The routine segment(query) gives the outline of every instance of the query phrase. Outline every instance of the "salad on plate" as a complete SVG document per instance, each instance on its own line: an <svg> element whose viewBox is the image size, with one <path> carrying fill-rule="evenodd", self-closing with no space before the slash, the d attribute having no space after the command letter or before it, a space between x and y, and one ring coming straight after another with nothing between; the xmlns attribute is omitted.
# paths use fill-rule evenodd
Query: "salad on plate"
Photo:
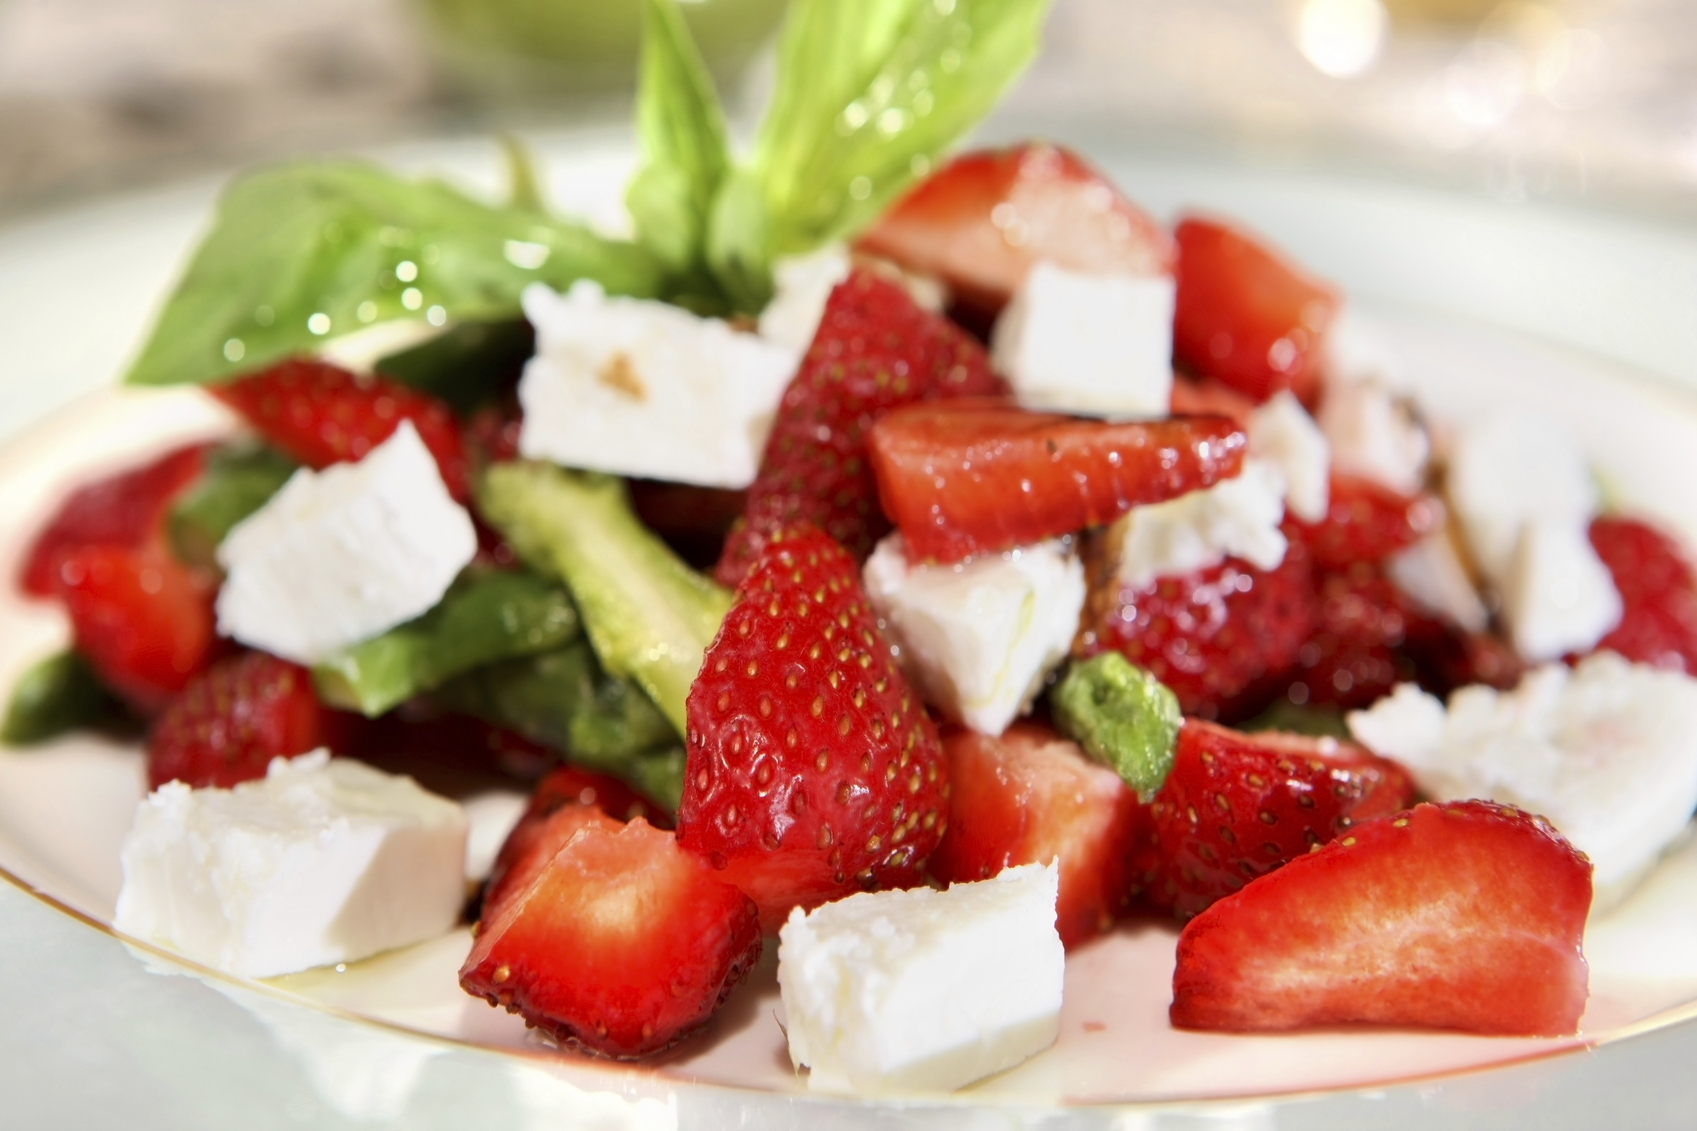
<svg viewBox="0 0 1697 1131"><path fill-rule="evenodd" d="M1049 1052L1078 984L1154 987L1172 1031L1241 1034L1356 1026L1582 1040L1588 996L1586 924L1632 891L1687 829L1697 791L1697 587L1678 538L1611 499L1565 426L1529 407L1462 420L1415 396L1343 294L1226 217L1156 221L1076 152L1038 141L992 150L952 150L1036 50L1043 0L797 0L784 23L775 92L746 161L736 160L710 81L672 0L647 0L637 123L644 161L625 194L633 235L618 239L550 214L524 153L510 146L511 200L495 205L356 161L309 161L250 174L233 184L127 377L133 386L199 385L230 417L224 438L174 448L69 492L33 534L16 585L64 612L73 646L34 664L13 687L2 737L18 747L91 726L140 737L148 790L123 841L115 929L230 974L267 978L352 965L411 946L452 946L466 1008L506 1009L558 1048L622 1060L682 1054L773 964L788 1056L815 1090L869 1094L949 1091ZM1135 930L1170 957L1108 967L1098 958ZM442 797L443 769L505 790Z"/></svg>

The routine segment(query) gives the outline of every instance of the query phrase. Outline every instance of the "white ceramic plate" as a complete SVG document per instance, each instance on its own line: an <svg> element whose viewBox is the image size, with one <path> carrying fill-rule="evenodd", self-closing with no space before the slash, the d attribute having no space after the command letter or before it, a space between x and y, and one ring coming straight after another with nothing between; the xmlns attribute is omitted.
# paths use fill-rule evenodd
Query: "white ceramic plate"
<svg viewBox="0 0 1697 1131"><path fill-rule="evenodd" d="M1071 956L1061 1040L1053 1050L951 1101L1020 1111L1088 1104L1259 1097L1385 1084L1538 1057L1673 1023L1697 1000L1697 848L1671 855L1638 893L1587 931L1593 993L1578 1041L1500 1040L1448 1034L1345 1030L1274 1037L1240 1037L1175 1032L1165 1023L1175 930L1159 925L1129 925ZM1368 302L1380 332L1433 412L1462 419L1499 405L1533 403L1570 422L1617 493L1697 539L1697 507L1682 486L1697 480L1697 401L1605 362L1409 309L1450 305L1454 293L1427 284L1429 246L1396 247L1408 232L1376 225L1386 199L1409 204L1407 190L1273 176L1258 195L1241 172L1128 160L1115 170L1134 194L1161 211L1184 199L1246 217ZM41 403L55 341L78 340L85 356L50 392L61 394L106 383L208 196L194 189L84 215L82 222L0 235L0 339L23 343L24 367L0 386L0 426L15 433L0 460L0 570L10 577L30 529L67 485L173 442L226 430L229 418L194 392L94 393L44 423L26 420ZM30 752L0 751L0 868L99 924L108 921L118 888L117 850L141 787L138 752L76 737ZM518 1021L462 994L453 976L468 943L464 932L353 966L278 979L272 986L336 1014L308 1024L277 997L209 980L260 1013L342 1035L402 1029L480 1046L537 1054ZM790 1071L775 1016L776 992L769 961L701 1038L654 1068L614 1069L559 1058L554 1067L586 1079L661 1088L663 1094L735 1095L744 1114L780 1111L806 1088ZM8 592L0 596L0 683L65 638L61 618ZM585 147L582 138L560 148L554 177L580 208L606 210L626 163L617 147ZM44 276L43 263L97 259L107 249L101 281L123 324L75 337L90 318L88 303L71 278ZM317 1076L340 1080L316 1091L390 1096L396 1069L370 1065L363 1076L340 1054L320 1063ZM1478 219L1479 204L1440 197L1414 199L1413 226L1437 230ZM1593 346L1608 339L1607 319L1563 317L1546 335ZM1474 298L1467 312L1484 321L1527 328L1519 294L1510 293L1496 309ZM480 171L461 146L401 155L409 163ZM1456 257L1458 287L1471 261L1494 250L1474 243ZM340 1109L363 1118L396 1114L387 1102ZM298 1055L340 1046L314 1039L281 1042ZM1595 226L1569 219L1564 231L1583 242L1598 239ZM43 251L34 261L4 256L7 240ZM1327 236L1306 253L1319 210ZM1516 226L1479 228L1513 244ZM1561 267L1560 250L1541 241L1539 254ZM384 1023L366 1028L345 1013ZM132 252L112 256L114 239Z"/></svg>

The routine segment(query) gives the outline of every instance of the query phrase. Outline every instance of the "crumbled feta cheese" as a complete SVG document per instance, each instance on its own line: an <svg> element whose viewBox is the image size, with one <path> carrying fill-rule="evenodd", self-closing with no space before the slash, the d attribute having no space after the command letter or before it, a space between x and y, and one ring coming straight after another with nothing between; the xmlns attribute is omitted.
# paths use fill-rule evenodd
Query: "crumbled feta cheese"
<svg viewBox="0 0 1697 1131"><path fill-rule="evenodd" d="M1281 391L1253 411L1247 426L1248 454L1276 465L1283 474L1286 486L1285 505L1294 516L1304 522L1317 523L1326 517L1329 500L1329 474L1331 461L1327 437L1290 391Z"/></svg>
<svg viewBox="0 0 1697 1131"><path fill-rule="evenodd" d="M1481 632L1487 627L1488 613L1449 534L1441 530L1386 558L1384 572L1395 585L1425 611L1445 618L1466 631Z"/></svg>
<svg viewBox="0 0 1697 1131"><path fill-rule="evenodd" d="M1583 526L1564 520L1533 519L1524 525L1509 572L1501 582L1502 614L1512 642L1520 656L1537 663L1555 660L1571 652L1589 652L1619 621L1624 608L1609 571L1596 553Z"/></svg>
<svg viewBox="0 0 1697 1131"><path fill-rule="evenodd" d="M989 881L954 884L944 892L925 888L857 894L806 913L795 908L780 933L779 978L792 1062L811 1068L811 1090L870 1094L951 1090L1012 1066L1052 1045L1057 1035L1065 959L1054 921L1059 870L1052 864L1011 867Z"/></svg>
<svg viewBox="0 0 1697 1131"><path fill-rule="evenodd" d="M1411 495L1421 491L1430 447L1426 432L1406 402L1395 397L1386 386L1373 379L1328 385L1319 412L1319 425L1330 445L1333 464L1338 471L1371 479L1393 490Z"/></svg>
<svg viewBox="0 0 1697 1131"><path fill-rule="evenodd" d="M1584 526L1597 511L1597 488L1582 452L1563 427L1542 415L1524 411L1498 416L1461 431L1452 450L1446 485L1450 502L1461 523L1471 555L1486 579L1499 586L1509 573L1523 526L1533 518L1556 519Z"/></svg>
<svg viewBox="0 0 1697 1131"><path fill-rule="evenodd" d="M996 323L991 337L992 365L1007 378L1021 406L1051 410L1108 415L1163 416L1169 411L1172 383L1172 325L1176 288L1171 276L1093 275L1070 271L1046 260L1034 265Z"/></svg>
<svg viewBox="0 0 1697 1131"><path fill-rule="evenodd" d="M869 599L898 651L899 663L927 702L980 733L998 735L1032 703L1049 673L1065 659L1075 634L1086 593L1082 564L1059 540L950 565L909 565L901 535L893 534L881 541L863 570Z"/></svg>
<svg viewBox="0 0 1697 1131"><path fill-rule="evenodd" d="M814 337L832 290L849 276L851 264L847 249L840 244L830 244L806 255L777 258L772 267L776 293L759 317L759 333L763 338L801 354L808 348Z"/></svg>
<svg viewBox="0 0 1697 1131"><path fill-rule="evenodd" d="M537 283L521 296L525 313L537 332L537 353L526 365L517 393L525 413L518 444L522 455L575 467L719 487L740 488L752 483L782 393L796 370L801 352L658 301L607 296L599 285L583 279L562 296Z"/></svg>
<svg viewBox="0 0 1697 1131"><path fill-rule="evenodd" d="M1370 710L1350 713L1348 721L1352 736L1377 753L1397 760L1412 772L1421 791L1439 800L1478 798L1511 804L1545 816L1594 862L1599 902L1619 896L1683 830L1697 804L1697 681L1683 674L1630 663L1610 651L1587 656L1574 670L1555 663L1534 670L1510 693L1475 684L1453 693L1447 706L1412 685L1402 685Z"/></svg>
<svg viewBox="0 0 1697 1131"><path fill-rule="evenodd" d="M1279 527L1284 513L1284 477L1277 467L1263 460L1247 458L1239 476L1162 503L1135 507L1108 529L1107 540L1118 552L1117 575L1125 585L1141 590L1159 577L1185 573L1219 564L1228 556L1243 558L1264 571L1276 568L1282 561L1288 544Z"/></svg>
<svg viewBox="0 0 1697 1131"><path fill-rule="evenodd" d="M122 850L124 880L113 923L119 930L235 975L267 977L360 958L442 934L453 927L463 903L466 821L459 805L422 790L411 780L320 751L293 759L273 759L266 778L227 790L167 783L141 802Z"/></svg>
<svg viewBox="0 0 1697 1131"><path fill-rule="evenodd" d="M215 603L220 633L298 663L311 664L336 651L416 617L434 606L476 551L476 534L469 514L449 496L436 463L409 420L402 422L393 435L359 462L338 464L317 472L301 468L270 501L231 530L217 550L218 561L228 574Z"/></svg>

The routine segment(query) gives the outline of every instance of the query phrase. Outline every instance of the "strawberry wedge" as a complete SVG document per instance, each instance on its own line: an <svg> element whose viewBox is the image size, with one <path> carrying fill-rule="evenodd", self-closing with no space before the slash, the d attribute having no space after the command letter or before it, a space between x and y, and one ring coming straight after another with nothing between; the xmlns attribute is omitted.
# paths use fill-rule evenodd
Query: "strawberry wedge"
<svg viewBox="0 0 1697 1131"><path fill-rule="evenodd" d="M1179 940L1170 1019L1179 1028L1242 1031L1285 1030L1349 1022L1464 1030L1495 1035L1551 1036L1575 1033L1587 996L1588 971L1580 946L1592 895L1590 862L1544 821L1511 807L1469 801L1442 805L1427 804L1360 824L1338 840L1254 882L1190 921Z"/></svg>
<svg viewBox="0 0 1697 1131"><path fill-rule="evenodd" d="M1229 418L1208 416L1119 423L1020 410L1004 401L970 398L950 402L916 405L892 412L873 428L868 445L882 506L905 538L910 559L954 562L979 553L996 552L1111 521L1134 506L1163 501L1237 475L1247 438Z"/></svg>

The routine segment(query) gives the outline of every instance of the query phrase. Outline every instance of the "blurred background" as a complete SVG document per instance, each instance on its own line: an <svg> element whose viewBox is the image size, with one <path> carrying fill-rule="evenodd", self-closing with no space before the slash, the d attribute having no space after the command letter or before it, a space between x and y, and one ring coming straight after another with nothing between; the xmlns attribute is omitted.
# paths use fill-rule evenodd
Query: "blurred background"
<svg viewBox="0 0 1697 1131"><path fill-rule="evenodd" d="M1697 215L1697 2L1678 0L1056 0L1044 53L1002 112L1002 124L1082 122L1154 148L1219 148L1277 164L1315 161L1441 182L1508 202L1547 198L1617 203L1687 219ZM627 120L637 27L634 3L614 0L0 0L0 215L36 211L68 200L290 153L363 146L396 139ZM784 0L693 0L684 7L734 110L758 103L762 53Z"/></svg>

